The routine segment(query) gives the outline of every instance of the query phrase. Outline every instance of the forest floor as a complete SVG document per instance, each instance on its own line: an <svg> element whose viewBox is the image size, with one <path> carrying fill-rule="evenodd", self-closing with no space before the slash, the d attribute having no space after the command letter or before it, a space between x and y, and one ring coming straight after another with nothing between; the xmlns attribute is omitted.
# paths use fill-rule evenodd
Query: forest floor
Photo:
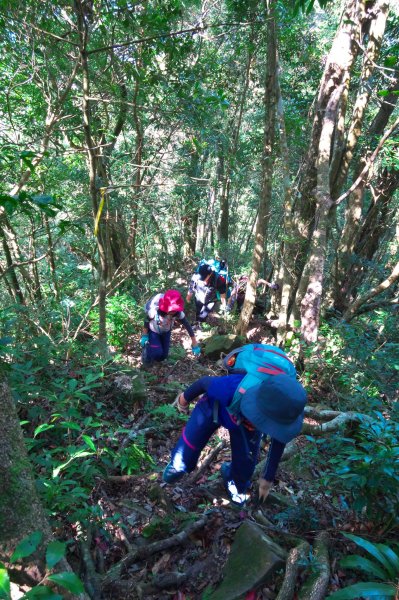
<svg viewBox="0 0 399 600"><path fill-rule="evenodd" d="M318 531L328 530L334 538L336 529L349 529L348 515L327 496L320 485L315 485L321 474L316 466L300 463L299 474L286 463L281 463L274 488L281 501L274 502L271 494L263 506L257 502L255 481L251 493L251 498L243 510L229 503L219 472L222 463L230 458L228 432L221 428L204 451L197 470L174 485L162 483L162 471L169 461L171 452L184 424L184 419L174 410L159 416L152 415L148 408L170 404L176 393L204 375L222 375L222 369L202 356L197 360L190 352L190 341L184 329L178 328L172 334L172 347L186 347L186 355L176 361L165 361L149 371L142 370L147 385L149 397L146 403L134 407L126 425L145 436L145 447L155 463L144 466L142 474L114 476L98 480L92 497L109 519L108 523L93 531L89 553L95 559L92 565L84 561L83 570L86 574L86 587L93 587L98 572L107 580L101 598L115 600L130 598L189 600L205 599L209 593L223 578L223 571L236 531L245 520L256 521L273 540L289 550L293 543L290 536L297 536L311 543ZM275 576L273 582L247 595L248 600L274 599L284 578L282 572ZM262 321L258 321L248 334L251 342L273 343L271 332ZM126 358L130 366L140 368L140 350L137 336ZM225 331L225 321L216 314L211 316L212 333ZM338 571L333 558L332 590L337 588L343 572ZM197 334L199 342L209 335L209 331ZM188 529L189 535L175 535ZM262 449L262 460L266 455L267 447ZM113 410L118 410L116 398ZM128 436L122 443L130 443Z"/></svg>

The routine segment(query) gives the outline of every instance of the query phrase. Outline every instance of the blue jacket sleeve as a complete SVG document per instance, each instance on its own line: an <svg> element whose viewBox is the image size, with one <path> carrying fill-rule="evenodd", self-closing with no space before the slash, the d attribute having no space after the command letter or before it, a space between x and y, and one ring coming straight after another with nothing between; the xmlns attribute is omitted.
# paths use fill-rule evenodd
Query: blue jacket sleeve
<svg viewBox="0 0 399 600"><path fill-rule="evenodd" d="M272 438L270 442L266 463L262 476L265 480L273 482L281 458L285 448L285 444L273 438Z"/></svg>
<svg viewBox="0 0 399 600"><path fill-rule="evenodd" d="M207 392L211 384L215 379L215 377L206 376L199 379L189 386L184 392L184 397L187 402L191 403L194 399L203 394Z"/></svg>

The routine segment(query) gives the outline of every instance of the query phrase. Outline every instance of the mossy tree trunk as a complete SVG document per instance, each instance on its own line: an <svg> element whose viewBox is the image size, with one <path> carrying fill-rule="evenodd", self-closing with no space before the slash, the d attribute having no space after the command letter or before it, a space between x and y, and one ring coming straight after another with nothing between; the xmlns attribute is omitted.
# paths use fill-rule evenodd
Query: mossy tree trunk
<svg viewBox="0 0 399 600"><path fill-rule="evenodd" d="M41 582L46 574L45 551L48 543L53 539L52 532L36 490L33 472L27 452L15 404L12 398L8 384L5 380L0 379L0 561L10 568L11 581L32 587ZM16 547L23 539L39 530L43 535L41 543L34 554L24 559L22 568L13 568L9 563L10 558ZM73 571L64 557L59 562L55 570L59 572ZM88 600L84 592L76 596L68 593L63 590L64 597L70 599Z"/></svg>
<svg viewBox="0 0 399 600"><path fill-rule="evenodd" d="M37 496L33 476L15 406L6 381L0 381L0 479L1 483L0 504L0 560L6 562L18 543L25 537L34 531L40 530L43 534L44 542L49 541L51 537L51 531L40 502Z"/></svg>

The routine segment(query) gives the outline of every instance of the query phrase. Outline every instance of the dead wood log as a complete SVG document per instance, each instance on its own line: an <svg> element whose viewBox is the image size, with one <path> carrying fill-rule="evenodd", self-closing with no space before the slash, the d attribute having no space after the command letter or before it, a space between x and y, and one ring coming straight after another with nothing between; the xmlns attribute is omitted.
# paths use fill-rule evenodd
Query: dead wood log
<svg viewBox="0 0 399 600"><path fill-rule="evenodd" d="M299 591L298 600L323 600L326 596L327 590L330 579L329 546L329 536L326 531L322 531L317 535L313 546L314 554L314 561L312 561L312 571Z"/></svg>
<svg viewBox="0 0 399 600"><path fill-rule="evenodd" d="M182 531L166 539L160 540L143 547L137 548L130 552L110 569L103 579L103 587L108 587L116 581L120 579L122 572L135 562L149 557L158 552L161 552L167 549L187 542L190 536L197 531L203 528L207 522L209 515L203 515L198 521L191 523Z"/></svg>
<svg viewBox="0 0 399 600"><path fill-rule="evenodd" d="M305 560L309 553L309 545L307 541L303 541L295 547L291 549L288 555L283 583L275 600L291 600L294 596L296 580L299 569L304 566Z"/></svg>

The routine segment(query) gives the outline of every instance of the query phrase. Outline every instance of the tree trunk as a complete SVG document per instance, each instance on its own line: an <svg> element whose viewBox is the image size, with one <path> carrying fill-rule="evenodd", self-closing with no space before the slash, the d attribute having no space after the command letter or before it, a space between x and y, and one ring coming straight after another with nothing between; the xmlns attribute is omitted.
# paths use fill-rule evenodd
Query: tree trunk
<svg viewBox="0 0 399 600"><path fill-rule="evenodd" d="M136 137L135 144L135 154L134 159L136 171L135 180L133 212L133 216L130 229L129 246L132 264L136 261L137 247L138 212L139 202L141 196L143 147L144 139L141 121L140 121L137 104L140 85L139 79L136 79L133 98L133 116L134 120ZM141 55L138 60L138 66L141 66Z"/></svg>
<svg viewBox="0 0 399 600"><path fill-rule="evenodd" d="M25 304L25 299L18 280L13 263L11 252L9 248L5 234L2 228L0 228L0 235L2 239L2 243L6 259L7 269L9 275L12 292L14 299L21 304Z"/></svg>
<svg viewBox="0 0 399 600"><path fill-rule="evenodd" d="M359 89L352 113L352 117L346 137L346 143L344 149L340 158L337 170L332 167L330 171L331 190L331 194L334 199L337 198L346 180L348 172L353 156L356 145L362 130L363 120L365 112L371 93L370 81L374 72L384 34L388 12L389 4L388 0L377 0L373 3L367 3L367 17L363 22L363 31L367 29L368 35L368 40L367 45L364 51L362 69Z"/></svg>
<svg viewBox="0 0 399 600"><path fill-rule="evenodd" d="M277 116L282 159L284 199L284 240L281 254L282 258L277 279L281 287L274 312L279 314L279 320L277 338L279 344L283 342L285 338L289 307L289 303L293 282L292 265L287 264L284 256L292 253L289 247L295 241L295 229L293 219L292 186L291 186L289 166L289 151L286 132L283 101L281 93L280 80L280 68L277 61L276 94L277 92Z"/></svg>
<svg viewBox="0 0 399 600"><path fill-rule="evenodd" d="M255 303L257 281L263 264L267 238L267 229L269 221L274 161L273 157L276 117L276 75L277 61L276 30L274 16L274 1L272 0L267 7L267 69L264 101L265 109L265 124L262 169L262 175L258 217L255 235L255 243L249 280L247 285L244 303L237 326L237 334L246 335Z"/></svg>
<svg viewBox="0 0 399 600"><path fill-rule="evenodd" d="M373 288L361 296L354 302L349 306L343 317L344 321L349 321L354 318L358 310L370 300L390 287L394 283L399 280L399 261L393 269L390 275L383 281L378 285Z"/></svg>
<svg viewBox="0 0 399 600"><path fill-rule="evenodd" d="M7 560L19 541L34 531L40 530L43 534L45 542L50 540L51 532L40 502L37 496L31 466L29 462L17 413L7 385L4 381L0 381L0 480L2 484L2 492L0 496L0 560Z"/></svg>
<svg viewBox="0 0 399 600"><path fill-rule="evenodd" d="M370 261L374 253L364 252L364 245L367 245L369 235L372 230L370 223L372 215L381 222L385 221L383 214L387 212L386 208L389 204L390 188L394 193L395 187L386 179L391 179L393 175L385 170L380 176L376 186L377 192L365 218L362 218L364 207L364 197L366 185L365 178L349 196L346 211L344 225L338 245L333 277L333 298L334 308L343 313L348 306L353 289L357 284L353 274L359 267L359 261L356 257L368 255ZM397 94L392 93L399 90L399 78L390 89L389 95L384 100L377 114L368 131L369 138L375 143L375 139L381 136L396 105L398 98ZM355 181L365 165L365 159L362 157L355 171Z"/></svg>
<svg viewBox="0 0 399 600"><path fill-rule="evenodd" d="M300 301L301 323L301 332L303 339L307 342L315 342L317 338L322 294L323 288L324 268L327 246L327 229L329 213L332 203L329 186L329 171L332 140L340 99L345 86L341 85L335 89L327 106L320 136L317 170L317 185L316 194L317 204L314 230L311 242L308 261L303 272L298 291L296 303ZM303 289L306 293L300 298Z"/></svg>
<svg viewBox="0 0 399 600"><path fill-rule="evenodd" d="M44 222L47 235L49 252L49 262L55 297L58 302L60 298L58 283L56 267L53 242L51 231L47 215L44 214Z"/></svg>
<svg viewBox="0 0 399 600"><path fill-rule="evenodd" d="M182 217L183 225L183 258L191 256L195 253L197 229L198 225L201 188L191 185L184 189L184 202L183 200L184 213ZM193 146L191 153L191 157L189 171L189 177L196 179L200 177L202 168L198 152Z"/></svg>
<svg viewBox="0 0 399 600"><path fill-rule="evenodd" d="M1 483L0 504L0 561L7 565L12 554L18 544L29 535L37 531L42 533L42 540L36 552L23 561L24 568L22 572L15 571L15 578L18 582L32 587L41 582L46 575L45 552L46 546L53 538L51 530L41 503L37 495L34 479L16 409L6 381L0 380L0 479ZM73 571L64 557L58 563L55 571ZM86 594L74 595L68 593L65 597L72 599L88 600Z"/></svg>
<svg viewBox="0 0 399 600"><path fill-rule="evenodd" d="M306 157L294 203L294 211L292 217L292 221L295 231L293 236L294 242L286 246L283 260L292 270L292 279L291 294L288 302L291 311L290 322L300 319L300 305L308 286L308 281L302 276L315 224L315 216L317 203L316 190L319 185L318 168L322 131L326 126L325 113L333 95L338 88L341 92L336 100L334 119L342 115L344 111L342 104L348 90L350 78L350 72L358 51L357 43L360 39L361 23L364 13L364 2L360 0L348 0L346 5L328 57L320 85L316 106L308 152ZM328 186L329 172L328 177L324 185ZM319 211L321 211L319 190ZM295 293L298 297L294 303ZM301 290L298 289L301 282Z"/></svg>
<svg viewBox="0 0 399 600"><path fill-rule="evenodd" d="M83 125L89 174L89 187L92 206L93 216L96 231L97 247L99 255L99 290L98 294L99 298L98 304L99 308L99 341L103 352L105 352L107 339L106 328L106 293L109 270L109 265L105 242L106 238L105 227L102 222L101 217L105 200L105 192L103 189L101 200L99 203L96 181L98 162L96 151L96 145L93 138L92 131L90 97L90 81L87 48L88 36L89 35L87 18L85 14L85 6L83 0L75 0L75 8L77 19L80 42L83 93L82 100L82 107Z"/></svg>
<svg viewBox="0 0 399 600"><path fill-rule="evenodd" d="M233 130L232 141L227 151L227 160L225 161L223 155L223 147L221 147L220 162L221 168L222 192L220 202L220 210L219 243L221 252L225 255L229 240L229 221L230 199L231 181L234 161L235 161L238 148L239 138L246 99L248 91L252 61L253 61L253 51L249 51L244 77L244 82L239 105L238 114L238 119L235 114L231 126ZM249 41L250 46L253 46L253 40L254 34L251 30Z"/></svg>

